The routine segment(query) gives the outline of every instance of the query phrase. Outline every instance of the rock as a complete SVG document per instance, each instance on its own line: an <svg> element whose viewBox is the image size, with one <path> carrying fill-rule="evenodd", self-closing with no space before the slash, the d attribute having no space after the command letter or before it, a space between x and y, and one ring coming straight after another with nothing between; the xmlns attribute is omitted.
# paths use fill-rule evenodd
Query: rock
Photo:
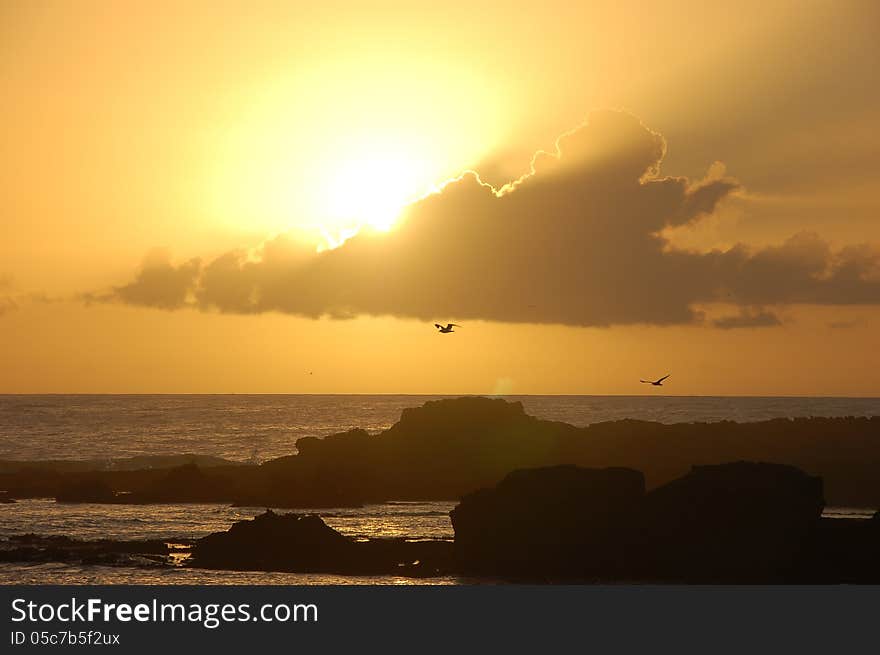
<svg viewBox="0 0 880 655"><path fill-rule="evenodd" d="M370 486L369 481L376 472L369 464L376 458L370 458L372 436L363 430L355 429L320 439L313 437L300 438L296 442L298 454L267 461L259 467L261 482L257 490L243 493L235 501L240 505L309 508L336 507L359 507L367 501L366 490Z"/></svg>
<svg viewBox="0 0 880 655"><path fill-rule="evenodd" d="M649 489L686 475L693 463L709 464L741 460L774 462L793 465L822 476L826 495L833 504L853 507L880 506L880 480L874 463L880 459L880 417L784 419L738 424L731 421L666 425L652 422L627 420L598 423L582 428L528 416L520 403L477 396L426 402L422 407L406 409L394 426L377 435L356 429L322 439L307 438L297 441L298 454L283 457L258 465L234 465L189 455L166 458L140 458L101 464L106 470L83 472L97 463L70 462L38 463L0 461L0 486L13 498L55 497L86 476L103 482L118 493L114 502L224 502L263 507L316 507L355 506L388 500L455 500L476 489L493 487L511 470L567 464L590 468L624 467L642 471ZM186 461L200 464L172 469L154 467Z"/></svg>
<svg viewBox="0 0 880 655"><path fill-rule="evenodd" d="M571 465L513 471L493 489L485 489L466 495L450 514L455 532L455 556L459 569L467 573L524 577L545 576L612 577L620 573L631 544L633 518L640 506L645 493L644 478L640 472L622 468L588 469Z"/></svg>
<svg viewBox="0 0 880 655"><path fill-rule="evenodd" d="M129 503L167 503L228 502L235 496L234 492L227 480L223 476L205 473L196 463L191 462L168 470L164 475L141 490L125 495L124 500Z"/></svg>
<svg viewBox="0 0 880 655"><path fill-rule="evenodd" d="M228 531L212 534L199 540L193 550L193 562L200 567L249 570L316 571L327 571L344 566L356 557L354 543L328 526L317 515L277 514L268 510L253 519L234 523Z"/></svg>
<svg viewBox="0 0 880 655"><path fill-rule="evenodd" d="M782 581L793 574L800 554L808 537L818 524L824 505L822 480L791 466L763 463L738 462L727 464L693 467L690 473L652 491L646 496L641 522L644 545L638 565L643 573L654 579L683 582L711 582L764 583Z"/></svg>
<svg viewBox="0 0 880 655"><path fill-rule="evenodd" d="M320 439L310 437L297 440L298 454L265 462L260 468L263 486L255 496L235 499L240 503L309 507L361 504L389 500L453 500L476 488L495 484L510 471L520 467L559 463L555 442L558 435L577 432L576 428L560 423L540 420L526 415L521 404L479 397L427 401L422 407L405 409L399 422L381 434L371 435L362 430L354 430Z"/></svg>
<svg viewBox="0 0 880 655"><path fill-rule="evenodd" d="M474 429L478 430L493 429L506 424L515 425L528 417L520 401L507 401L503 399L474 396L451 399L444 399L426 402L421 407L403 408L399 422L394 427L399 430L426 437L438 431L451 436L463 429Z"/></svg>
<svg viewBox="0 0 880 655"><path fill-rule="evenodd" d="M91 541L78 540L62 535L38 535L30 533L10 536L5 543L0 542L0 562L61 562L73 564L95 564L117 566L172 565L170 558L171 549L163 540L127 541L116 541L104 539Z"/></svg>
<svg viewBox="0 0 880 655"><path fill-rule="evenodd" d="M741 462L692 468L690 473L645 495L642 473L627 469L589 469L567 466L515 471L494 488L466 495L451 514L455 533L455 558L463 573L574 581L590 580L728 583L766 583L791 581L804 578L804 554L815 535L824 504L822 481L793 467L774 464Z"/></svg>
<svg viewBox="0 0 880 655"><path fill-rule="evenodd" d="M12 497L11 497L7 491L0 491L0 504L11 504L17 501Z"/></svg>
<svg viewBox="0 0 880 655"><path fill-rule="evenodd" d="M796 582L814 584L880 584L880 524L875 515L873 519L829 518L821 519L807 541L801 559Z"/></svg>
<svg viewBox="0 0 880 655"><path fill-rule="evenodd" d="M197 541L193 551L192 564L197 567L222 569L309 572L328 572L344 574L431 575L448 572L451 559L451 544L442 542L410 542L400 539L374 539L363 542L357 542L332 529L317 515L277 514L268 510L254 519L236 522L228 531L212 534Z"/></svg>
<svg viewBox="0 0 880 655"><path fill-rule="evenodd" d="M56 502L75 503L111 503L115 502L116 495L109 485L100 480L87 478L78 480L64 485L55 497Z"/></svg>

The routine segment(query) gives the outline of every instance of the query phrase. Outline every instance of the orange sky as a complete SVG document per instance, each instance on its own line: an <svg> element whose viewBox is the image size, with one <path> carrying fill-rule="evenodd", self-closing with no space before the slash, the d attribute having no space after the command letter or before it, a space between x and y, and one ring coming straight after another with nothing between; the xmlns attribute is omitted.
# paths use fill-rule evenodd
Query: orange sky
<svg viewBox="0 0 880 655"><path fill-rule="evenodd" d="M880 395L877 339L878 222L880 12L875 2L748 2L736 8L698 2L640 3L447 3L430 7L412 3L201 3L11 2L0 7L0 222L0 392L651 393L637 379L672 372L665 394L753 394ZM647 226L636 235L619 221L605 224L597 206L620 208L628 195L603 183L612 156L594 144L616 130L582 129L562 151L560 172L540 175L501 199L485 200L463 180L405 211L400 208L471 168L497 188L527 173L535 150L552 150L557 137L607 108L626 111L666 145L659 176L688 176L684 189L728 178L736 190L720 189L707 210L681 221L657 214L666 254L646 250L660 265L625 279L615 267L655 243ZM145 285L144 270L174 270L196 257L199 269L178 304ZM715 275L714 250L726 272L704 289L682 274L668 298L653 289L680 255L703 276ZM519 244L530 269L565 269L566 289L553 282L553 272L518 277L507 254ZM450 266L434 278L421 269L441 253ZM462 322L454 335L435 335L434 320ZM782 250L772 249L805 230L817 236ZM209 265L235 259L222 277L206 278ZM328 251L359 230L379 232ZM839 272L810 274L815 259ZM425 275L413 289L394 276ZM564 196L573 201L545 213L541 208ZM567 165L581 177L565 185Z"/></svg>

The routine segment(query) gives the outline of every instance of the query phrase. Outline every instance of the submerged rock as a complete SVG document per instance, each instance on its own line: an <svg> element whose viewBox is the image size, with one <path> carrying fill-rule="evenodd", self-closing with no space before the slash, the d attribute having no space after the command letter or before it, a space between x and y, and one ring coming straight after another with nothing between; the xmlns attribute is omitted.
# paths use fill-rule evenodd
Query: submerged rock
<svg viewBox="0 0 880 655"><path fill-rule="evenodd" d="M33 563L60 562L72 564L116 566L172 566L171 554L177 550L187 548L183 544L172 547L163 540L117 541L108 539L92 540L80 540L61 535L38 535L30 533L10 536L6 541L0 542L0 562L22 562Z"/></svg>

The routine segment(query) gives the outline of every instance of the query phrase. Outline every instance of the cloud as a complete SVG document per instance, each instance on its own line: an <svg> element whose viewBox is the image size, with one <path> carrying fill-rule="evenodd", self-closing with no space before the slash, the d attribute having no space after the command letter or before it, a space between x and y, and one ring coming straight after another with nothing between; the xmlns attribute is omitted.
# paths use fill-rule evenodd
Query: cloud
<svg viewBox="0 0 880 655"><path fill-rule="evenodd" d="M51 297L44 293L40 292L23 292L17 289L14 277L10 274L0 274L0 318L4 315L20 309L29 304L45 304L59 302L59 298Z"/></svg>
<svg viewBox="0 0 880 655"><path fill-rule="evenodd" d="M116 301L128 304L145 306L168 310L179 309L192 304L191 297L201 272L201 263L199 259L192 259L178 266L171 265L169 253L162 249L155 249L146 256L134 280L126 285L115 287L111 292L102 294L85 294L84 299L88 302L105 302Z"/></svg>
<svg viewBox="0 0 880 655"><path fill-rule="evenodd" d="M702 220L740 187L716 161L702 181L659 174L666 148L666 140L627 112L594 112L585 124L559 138L553 151L536 153L529 173L498 189L484 182L471 171L408 207L399 227L387 234L362 232L335 249L315 254L284 235L266 242L257 252L231 251L204 265L195 259L174 267L165 256L146 262L132 282L103 295L99 299L170 309L187 306L230 313L282 312L311 317L327 316L344 318L365 314L429 319L473 319L594 326L643 323L664 325L700 322L696 305L720 300L748 307L793 303L846 304L880 302L880 253L865 245L835 251L816 234L797 234L779 246L754 249L743 244L703 253L672 248L662 231ZM743 315L719 320L723 328L756 321L769 325L771 313L745 310Z"/></svg>
<svg viewBox="0 0 880 655"><path fill-rule="evenodd" d="M712 321L713 326L723 329L766 327L777 326L783 324L776 314L765 310L756 309L742 308L739 314L726 316L721 317Z"/></svg>
<svg viewBox="0 0 880 655"><path fill-rule="evenodd" d="M802 232L791 237L782 244L751 252L747 246L739 245L726 252L719 262L718 278L732 299L743 304L800 303L833 305L850 304L872 304L880 302L880 251L867 245L849 246L834 253L828 243L814 233Z"/></svg>

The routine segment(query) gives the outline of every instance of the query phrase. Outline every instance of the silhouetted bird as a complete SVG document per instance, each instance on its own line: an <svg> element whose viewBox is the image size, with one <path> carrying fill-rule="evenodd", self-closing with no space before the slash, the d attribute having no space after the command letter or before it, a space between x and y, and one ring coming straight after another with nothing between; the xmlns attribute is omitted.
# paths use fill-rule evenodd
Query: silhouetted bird
<svg viewBox="0 0 880 655"><path fill-rule="evenodd" d="M452 323L448 323L445 327L439 324L435 324L435 328L436 327L440 333L450 333L454 332L453 327L460 327L459 325Z"/></svg>
<svg viewBox="0 0 880 655"><path fill-rule="evenodd" d="M641 383L652 384L650 385L657 386L662 386L662 382L669 377L670 377L670 374L668 374L655 381L645 380L640 380Z"/></svg>

